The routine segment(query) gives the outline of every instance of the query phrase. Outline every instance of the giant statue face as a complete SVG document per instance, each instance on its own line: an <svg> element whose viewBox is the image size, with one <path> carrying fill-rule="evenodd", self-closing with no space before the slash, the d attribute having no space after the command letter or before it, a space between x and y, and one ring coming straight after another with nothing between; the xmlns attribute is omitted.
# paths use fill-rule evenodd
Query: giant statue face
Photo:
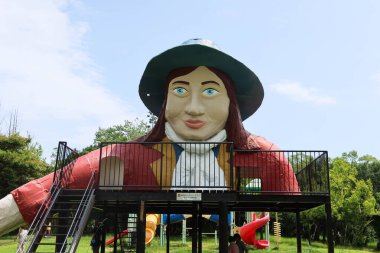
<svg viewBox="0 0 380 253"><path fill-rule="evenodd" d="M206 140L212 137L224 128L226 122L228 117L230 101L223 81L214 73L204 66L200 66L188 74L176 77L169 81L167 101L165 112L165 117L178 136L185 140L190 140L199 141Z"/></svg>

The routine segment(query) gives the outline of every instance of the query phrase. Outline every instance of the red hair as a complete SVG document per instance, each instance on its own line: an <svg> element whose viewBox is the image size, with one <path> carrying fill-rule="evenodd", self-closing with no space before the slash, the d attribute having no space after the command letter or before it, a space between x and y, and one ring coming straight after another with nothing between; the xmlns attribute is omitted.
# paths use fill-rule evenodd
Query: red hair
<svg viewBox="0 0 380 253"><path fill-rule="evenodd" d="M233 142L235 148L247 148L247 141L249 134L244 128L242 121L239 107L237 102L235 89L234 84L227 74L220 70L213 67L206 67L211 71L217 75L223 82L225 86L230 100L229 109L229 114L226 123L225 128L227 135L227 142ZM167 92L166 92L164 101L162 105L158 119L155 125L150 132L138 141L154 142L158 142L162 140L165 136L165 124L166 120L165 117L165 113L167 97ZM167 75L166 90L171 80L177 77L185 75L190 73L198 67L184 67L182 68L174 69Z"/></svg>

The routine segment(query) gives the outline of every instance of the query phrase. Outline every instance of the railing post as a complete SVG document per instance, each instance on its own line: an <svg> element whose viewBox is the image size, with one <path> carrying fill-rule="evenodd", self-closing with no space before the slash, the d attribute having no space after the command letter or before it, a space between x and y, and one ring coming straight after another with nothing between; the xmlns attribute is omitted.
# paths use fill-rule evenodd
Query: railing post
<svg viewBox="0 0 380 253"><path fill-rule="evenodd" d="M234 156L232 147L233 145L234 144L230 143L229 148L230 160L229 158L230 173L229 171L230 175L230 189L233 190L234 190L235 186L234 188L234 180L233 167L234 163L233 160L233 156Z"/></svg>
<svg viewBox="0 0 380 253"><path fill-rule="evenodd" d="M65 142L63 143L64 147L63 156L61 157L63 157L62 161L63 161L62 168L60 170L60 174L59 183L61 184L60 187L64 187L62 185L63 169L64 166L63 165L65 162L64 162L66 158L67 143Z"/></svg>
<svg viewBox="0 0 380 253"><path fill-rule="evenodd" d="M162 190L162 186L163 174L163 160L161 157L160 166L160 190ZM163 145L165 145L161 143L160 145L161 153L161 154L165 154L163 152ZM167 182L166 183L167 185Z"/></svg>
<svg viewBox="0 0 380 253"><path fill-rule="evenodd" d="M329 152L325 151L326 161L326 169L327 179L326 177L327 181L327 188L328 194L330 197L330 181L329 170L330 172L328 157L328 153ZM330 202L331 204L331 199Z"/></svg>
<svg viewBox="0 0 380 253"><path fill-rule="evenodd" d="M58 163L60 155L60 151L61 143L63 142L60 142L58 143L57 152L54 171L53 181L53 185L56 181L55 181L57 176L57 174L56 176L57 172Z"/></svg>
<svg viewBox="0 0 380 253"><path fill-rule="evenodd" d="M101 182L100 182L102 174L106 173L103 171L102 170L102 159L103 153L102 155L103 149L103 143L101 143L99 144L100 148L100 155L99 159L98 174L97 178L98 184L99 189L101 185ZM106 178L105 175L104 178Z"/></svg>

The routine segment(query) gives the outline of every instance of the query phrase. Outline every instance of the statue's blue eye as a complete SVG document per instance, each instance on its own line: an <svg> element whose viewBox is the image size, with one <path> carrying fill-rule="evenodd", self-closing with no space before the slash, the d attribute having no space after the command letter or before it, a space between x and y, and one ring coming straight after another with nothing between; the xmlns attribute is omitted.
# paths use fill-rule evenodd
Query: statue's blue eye
<svg viewBox="0 0 380 253"><path fill-rule="evenodd" d="M181 87L177 87L173 89L173 92L177 94L178 95L184 95L188 92L185 88Z"/></svg>
<svg viewBox="0 0 380 253"><path fill-rule="evenodd" d="M213 96L219 93L220 92L215 89L211 88L206 88L208 89L205 89L202 93L207 96Z"/></svg>

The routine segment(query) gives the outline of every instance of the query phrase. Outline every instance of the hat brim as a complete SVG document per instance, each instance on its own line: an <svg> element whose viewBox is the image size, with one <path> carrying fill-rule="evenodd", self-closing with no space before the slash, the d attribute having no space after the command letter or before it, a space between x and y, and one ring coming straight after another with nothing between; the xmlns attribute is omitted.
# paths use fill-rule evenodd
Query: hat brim
<svg viewBox="0 0 380 253"><path fill-rule="evenodd" d="M244 120L253 114L261 105L264 95L264 91L261 83L255 73L239 61L221 51L210 47L196 44L175 47L164 52L151 59L144 72L140 81L139 90L140 97L145 105L154 115L158 116L164 101L166 91L165 88L168 74L174 69L184 67L200 66L213 67L218 69L226 73L230 77L234 84L239 108L241 113L242 120Z"/></svg>

